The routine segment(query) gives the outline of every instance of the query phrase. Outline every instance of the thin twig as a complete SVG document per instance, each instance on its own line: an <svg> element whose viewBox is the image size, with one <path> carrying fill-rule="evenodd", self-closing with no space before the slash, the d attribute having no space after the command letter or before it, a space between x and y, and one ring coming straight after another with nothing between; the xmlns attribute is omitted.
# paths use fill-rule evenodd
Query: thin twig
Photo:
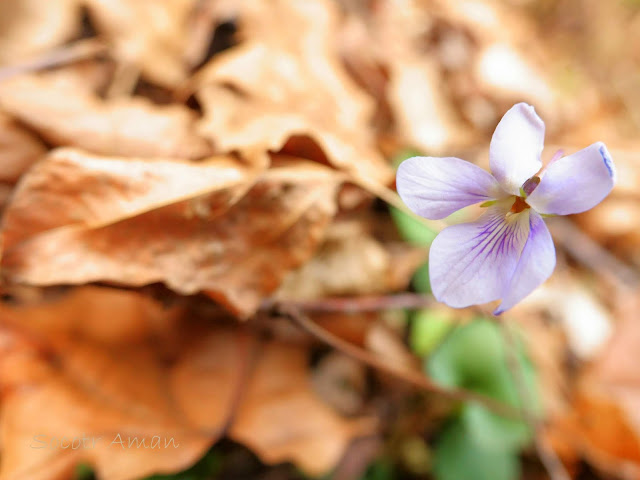
<svg viewBox="0 0 640 480"><path fill-rule="evenodd" d="M351 313L374 312L385 310L402 309L417 309L430 307L434 306L435 302L432 296L416 293L403 293L401 294L375 296L375 295L352 297L328 297L319 299L301 300L282 300L266 299L261 306L261 310L270 310L276 305L289 307L308 312L326 313L339 312Z"/></svg>
<svg viewBox="0 0 640 480"><path fill-rule="evenodd" d="M513 378L520 398L521 408L523 417L533 432L536 451L551 480L570 480L570 477L554 450L548 445L541 431L542 427L541 421L536 414L533 407L531 393L529 390L521 363L518 358L518 349L517 340L507 322L502 321L498 321L502 331L506 346L506 362Z"/></svg>
<svg viewBox="0 0 640 480"><path fill-rule="evenodd" d="M0 82L14 76L22 74L46 69L95 57L106 52L108 47L102 42L93 38L79 41L70 45L51 50L34 58L21 63L4 67L0 69Z"/></svg>
<svg viewBox="0 0 640 480"><path fill-rule="evenodd" d="M288 318L298 326L316 338L346 355L359 361L377 370L387 373L395 378L422 390L440 394L454 400L477 402L498 414L507 417L521 419L521 413L515 408L487 396L463 389L449 388L439 385L420 373L399 368L387 363L368 352L334 335L320 326L299 310L295 308L275 305L274 311Z"/></svg>
<svg viewBox="0 0 640 480"><path fill-rule="evenodd" d="M616 285L636 289L640 286L640 274L603 248L569 220L561 218L553 218L548 224L556 242L561 245L574 259Z"/></svg>

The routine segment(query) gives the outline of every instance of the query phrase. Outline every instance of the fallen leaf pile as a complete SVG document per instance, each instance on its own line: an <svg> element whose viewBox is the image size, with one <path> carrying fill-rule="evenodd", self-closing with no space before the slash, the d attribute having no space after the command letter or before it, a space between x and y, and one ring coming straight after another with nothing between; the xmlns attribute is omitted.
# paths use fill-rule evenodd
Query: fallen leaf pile
<svg viewBox="0 0 640 480"><path fill-rule="evenodd" d="M408 348L405 313L384 306L387 297L424 283L427 250L402 241L380 199L394 203L394 158L410 147L428 155L480 157L501 114L516 101L532 102L545 119L552 143L605 140L616 158L621 181L609 200L575 221L598 250L618 256L598 263L573 258L570 246L557 255L564 280L515 309L513 315L531 338L531 355L539 369L549 415L546 437L574 472L583 459L608 474L634 476L640 461L640 399L633 369L637 342L635 285L619 288L612 265L640 266L637 193L640 182L637 139L631 133L638 98L632 87L640 60L626 46L627 69L611 60L613 70L631 79L612 86L584 59L583 68L569 62L576 49L563 35L562 8L575 8L575 0L534 7L535 2L347 0L23 0L0 3L0 274L0 480L71 479L79 465L89 465L99 480L130 480L185 471L224 438L243 446L268 467L289 462L305 474L357 480L376 459L353 446L364 437L377 445L387 436L425 446L455 403L433 395L417 423L403 410L412 394L384 375L374 375L343 352L330 352L273 306L326 304L308 314L335 342L347 342L386 364L415 373L420 363ZM346 299L381 301L380 307L360 310ZM605 29L626 16L626 7L615 6ZM619 38L593 55L604 62ZM578 360L576 380L565 361L567 356ZM593 33L593 18L581 13L585 31ZM413 456L414 472L432 471ZM547 38L539 29L550 21L557 22ZM409 432L395 432L395 425L409 425ZM606 294L613 280L617 295Z"/></svg>
<svg viewBox="0 0 640 480"><path fill-rule="evenodd" d="M250 447L268 463L294 461L310 473L319 473L338 460L350 438L367 433L374 426L371 420L344 420L312 392L305 348L274 340L260 345L244 327L198 320L181 308L166 309L137 293L86 286L39 307L2 308L1 352L2 437L11 440L3 449L2 478L61 478L79 462L90 462L101 477L117 479L136 478L158 472L170 472L186 468L224 434ZM129 448L134 437L150 446L156 436L159 448ZM54 448L84 437L86 448ZM297 422L287 422L292 415Z"/></svg>

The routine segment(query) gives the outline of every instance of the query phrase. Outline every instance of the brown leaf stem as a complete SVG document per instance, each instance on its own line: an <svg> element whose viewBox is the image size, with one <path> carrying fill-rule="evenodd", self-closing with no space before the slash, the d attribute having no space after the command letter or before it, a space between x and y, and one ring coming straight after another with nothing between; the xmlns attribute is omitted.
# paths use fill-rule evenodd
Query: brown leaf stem
<svg viewBox="0 0 640 480"><path fill-rule="evenodd" d="M417 293L403 293L392 295L377 295L350 297L331 297L318 299L300 300L290 300L280 301L272 299L268 299L262 302L261 310L269 310L277 305L296 309L307 312L326 313L342 312L345 313L352 313L375 312L384 310L401 309L417 309L421 308L432 307L435 303L434 299L430 296Z"/></svg>

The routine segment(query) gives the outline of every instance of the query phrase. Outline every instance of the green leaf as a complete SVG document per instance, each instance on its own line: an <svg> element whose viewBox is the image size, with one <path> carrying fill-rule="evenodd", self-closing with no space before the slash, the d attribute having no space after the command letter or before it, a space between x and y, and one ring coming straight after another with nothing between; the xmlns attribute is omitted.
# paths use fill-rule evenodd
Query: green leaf
<svg viewBox="0 0 640 480"><path fill-rule="evenodd" d="M89 464L83 463L79 463L75 468L74 476L74 480L91 480L95 479L93 468Z"/></svg>
<svg viewBox="0 0 640 480"><path fill-rule="evenodd" d="M519 403L518 391L507 365L507 352L502 333L496 323L483 318L479 318L466 325L459 327L427 362L426 368L430 375L444 385L469 389L488 395L517 407ZM535 372L532 365L525 356L521 345L518 346L518 360L524 373L525 381L536 405L539 403L535 392Z"/></svg>
<svg viewBox="0 0 640 480"><path fill-rule="evenodd" d="M469 435L473 438L475 442L488 448L508 450L516 453L520 450L528 445L532 438L533 433L530 428L525 422L503 417L492 412L480 404L469 402L463 408L460 415L466 426Z"/></svg>
<svg viewBox="0 0 640 480"><path fill-rule="evenodd" d="M365 474L360 480L393 480L397 478L395 470L394 465L390 460L383 458L377 460L371 465L370 465Z"/></svg>
<svg viewBox="0 0 640 480"><path fill-rule="evenodd" d="M425 309L416 311L412 316L411 321L411 327L409 339L410 345L412 349L417 355L426 356L430 354L441 342L454 325L453 321L449 315L441 311L435 311Z"/></svg>
<svg viewBox="0 0 640 480"><path fill-rule="evenodd" d="M404 240L415 245L422 246L429 246L437 234L438 232L426 226L417 219L402 211L390 205L390 214L400 234Z"/></svg>
<svg viewBox="0 0 640 480"><path fill-rule="evenodd" d="M428 262L426 262L418 268L414 273L411 282L413 287L417 292L424 293L431 293L431 288L429 272L429 266Z"/></svg>
<svg viewBox="0 0 640 480"><path fill-rule="evenodd" d="M222 454L215 450L211 450L201 458L197 463L187 470L173 474L165 475L160 474L147 477L147 480L208 480L215 477L220 471L222 467L223 459Z"/></svg>
<svg viewBox="0 0 640 480"><path fill-rule="evenodd" d="M435 446L434 473L437 480L515 480L520 478L520 466L518 457L516 453L508 449L493 448L485 444L480 443L469 431L463 418L458 418L449 424L441 434Z"/></svg>
<svg viewBox="0 0 640 480"><path fill-rule="evenodd" d="M505 342L498 326L493 322L483 319L477 319L469 324L456 329L427 361L427 369L431 377L443 385L467 389L487 395L517 408L521 408L518 387L507 366L507 354ZM461 410L460 419L465 422L466 431L479 443L515 451L523 447L530 441L532 432L522 421L498 416L479 405L467 404ZM527 360L520 345L518 359L528 393L530 406L537 415L540 411L541 407L536 388L535 372L531 363Z"/></svg>

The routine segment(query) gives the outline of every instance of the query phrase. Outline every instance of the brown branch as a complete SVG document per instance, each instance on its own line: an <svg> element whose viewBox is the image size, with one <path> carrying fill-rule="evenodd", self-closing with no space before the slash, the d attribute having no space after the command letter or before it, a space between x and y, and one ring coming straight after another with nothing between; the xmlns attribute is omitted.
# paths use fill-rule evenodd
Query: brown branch
<svg viewBox="0 0 640 480"><path fill-rule="evenodd" d="M536 451L551 480L570 480L570 477L565 468L553 449L547 443L542 432L543 427L541 419L535 414L531 399L531 393L528 388L522 365L518 358L518 347L516 338L507 322L500 320L498 322L500 326L505 340L506 349L506 360L507 366L514 380L520 399L522 416L531 429L534 437L534 443Z"/></svg>
<svg viewBox="0 0 640 480"><path fill-rule="evenodd" d="M496 413L506 417L521 419L521 413L515 408L487 396L463 389L443 387L420 373L395 367L393 364L388 364L374 355L334 335L317 324L301 311L290 306L275 305L273 311L289 319L295 324L319 340L350 357L355 359L377 370L385 373L403 382L425 391L437 393L454 400L475 402L481 404Z"/></svg>
<svg viewBox="0 0 640 480"><path fill-rule="evenodd" d="M353 297L328 297L319 299L301 300L280 300L268 299L263 302L261 306L261 310L271 310L276 306L292 308L307 312L327 313L338 312L354 313L369 312L375 312L384 310L399 309L417 309L435 306L435 302L432 296L415 293L400 293L402 294L374 296L376 295Z"/></svg>

